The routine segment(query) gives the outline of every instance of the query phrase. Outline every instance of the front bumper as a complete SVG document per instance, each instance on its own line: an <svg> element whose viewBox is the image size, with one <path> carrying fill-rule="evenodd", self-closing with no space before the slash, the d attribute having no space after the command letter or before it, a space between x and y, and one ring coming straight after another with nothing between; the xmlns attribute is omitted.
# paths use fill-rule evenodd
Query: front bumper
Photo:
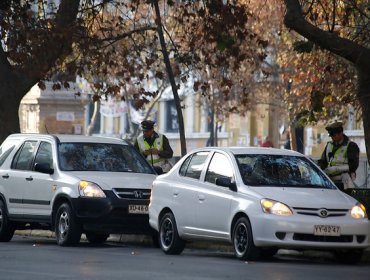
<svg viewBox="0 0 370 280"><path fill-rule="evenodd" d="M295 215L287 217L282 217L269 214L263 214L252 221L252 226L255 245L265 247L275 246L280 248L295 249L336 249L340 248L345 249L362 249L370 246L370 224L368 219L355 220L349 217L332 217L328 218L310 217L299 215ZM331 225L340 227L340 236L322 236L314 235L314 225Z"/></svg>
<svg viewBox="0 0 370 280"><path fill-rule="evenodd" d="M148 206L150 200L146 199L130 199L120 198L112 191L104 191L106 198L85 198L81 197L72 199L72 206L76 215L78 222L82 224L85 231L90 231L106 233L127 234L151 234L153 231L149 224L149 218L148 214L133 214L128 212L129 205L137 205Z"/></svg>

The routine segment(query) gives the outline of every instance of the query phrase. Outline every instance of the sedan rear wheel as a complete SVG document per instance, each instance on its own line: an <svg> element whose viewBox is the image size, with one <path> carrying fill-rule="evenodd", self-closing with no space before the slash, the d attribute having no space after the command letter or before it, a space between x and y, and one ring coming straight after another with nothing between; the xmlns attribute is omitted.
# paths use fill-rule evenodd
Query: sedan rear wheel
<svg viewBox="0 0 370 280"><path fill-rule="evenodd" d="M170 212L167 212L162 218L160 222L159 233L159 240L161 249L167 254L179 254L184 250L185 246L185 241L180 238L178 234L177 227L174 215Z"/></svg>
<svg viewBox="0 0 370 280"><path fill-rule="evenodd" d="M252 231L251 226L249 221L246 217L242 217L238 219L233 228L232 234L233 246L235 254L238 259L245 260L254 260L260 258L260 250L254 245Z"/></svg>
<svg viewBox="0 0 370 280"><path fill-rule="evenodd" d="M81 225L77 222L74 214L69 204L65 203L59 207L56 215L55 232L58 245L63 246L70 246L78 244L80 240L82 231L81 230Z"/></svg>
<svg viewBox="0 0 370 280"><path fill-rule="evenodd" d="M11 240L14 234L14 227L8 219L6 207L3 201L1 199L0 201L0 242L7 242Z"/></svg>

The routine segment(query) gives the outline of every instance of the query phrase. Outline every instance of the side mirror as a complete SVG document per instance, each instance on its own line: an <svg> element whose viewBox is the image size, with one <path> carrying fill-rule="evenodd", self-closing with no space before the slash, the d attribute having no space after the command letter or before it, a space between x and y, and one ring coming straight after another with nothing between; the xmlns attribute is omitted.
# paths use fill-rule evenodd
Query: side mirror
<svg viewBox="0 0 370 280"><path fill-rule="evenodd" d="M51 166L47 163L36 163L34 169L34 170L38 172L52 175L54 173L54 169L50 167Z"/></svg>
<svg viewBox="0 0 370 280"><path fill-rule="evenodd" d="M220 186L227 187L231 190L233 191L237 191L236 183L231 181L231 179L226 177L220 177L216 179L216 185Z"/></svg>

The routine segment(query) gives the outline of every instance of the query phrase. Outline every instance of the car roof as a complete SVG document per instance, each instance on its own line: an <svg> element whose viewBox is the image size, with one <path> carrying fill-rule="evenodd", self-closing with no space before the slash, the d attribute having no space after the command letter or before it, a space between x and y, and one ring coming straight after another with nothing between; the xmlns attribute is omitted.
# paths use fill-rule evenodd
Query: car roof
<svg viewBox="0 0 370 280"><path fill-rule="evenodd" d="M240 154L260 154L277 155L281 155L300 156L304 156L304 155L298 152L292 150L282 149L273 148L257 147L246 147L234 146L232 147L211 147L199 148L191 151L191 153L201 151L221 151L237 155Z"/></svg>
<svg viewBox="0 0 370 280"><path fill-rule="evenodd" d="M83 135L61 134L48 134L28 133L20 133L16 134L11 134L8 138L24 139L47 140L51 140L56 139L60 142L62 143L73 142L104 143L119 144L128 144L126 141L118 138L101 136L87 136Z"/></svg>

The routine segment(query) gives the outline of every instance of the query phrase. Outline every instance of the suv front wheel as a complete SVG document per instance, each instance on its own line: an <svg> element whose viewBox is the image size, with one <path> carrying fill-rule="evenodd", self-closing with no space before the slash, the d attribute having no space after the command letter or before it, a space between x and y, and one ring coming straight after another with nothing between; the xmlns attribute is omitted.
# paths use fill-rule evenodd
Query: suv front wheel
<svg viewBox="0 0 370 280"><path fill-rule="evenodd" d="M103 244L108 238L110 234L101 233L91 232L86 232L85 234L88 241L92 244Z"/></svg>
<svg viewBox="0 0 370 280"><path fill-rule="evenodd" d="M7 215L7 210L5 205L3 201L1 199L0 202L0 242L7 242L11 240L14 234L14 228L10 222L9 221Z"/></svg>
<svg viewBox="0 0 370 280"><path fill-rule="evenodd" d="M63 246L67 246L76 245L80 240L82 232L81 226L76 220L76 218L69 204L64 202L58 209L56 216L55 228L55 232L58 245Z"/></svg>

